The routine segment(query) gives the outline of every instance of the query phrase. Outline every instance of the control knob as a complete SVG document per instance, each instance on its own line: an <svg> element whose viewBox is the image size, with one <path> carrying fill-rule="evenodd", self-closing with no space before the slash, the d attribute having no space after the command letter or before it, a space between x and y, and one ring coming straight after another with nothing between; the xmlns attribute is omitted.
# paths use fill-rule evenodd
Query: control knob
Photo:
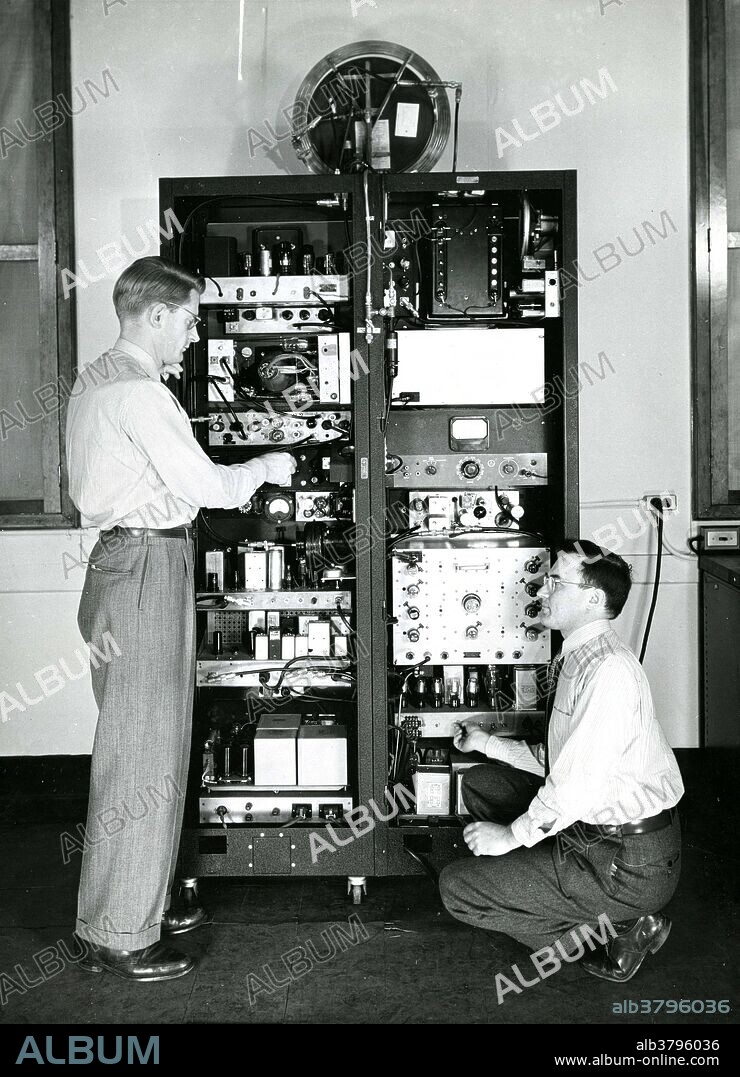
<svg viewBox="0 0 740 1077"><path fill-rule="evenodd" d="M524 570L530 574L534 574L538 573L541 566L541 561L539 557L535 556L524 563Z"/></svg>
<svg viewBox="0 0 740 1077"><path fill-rule="evenodd" d="M474 479L479 476L481 468L479 463L474 460L467 460L462 462L460 470L463 477L469 479Z"/></svg>
<svg viewBox="0 0 740 1077"><path fill-rule="evenodd" d="M409 641L415 643L419 641L420 637L420 632L416 629L411 629L407 634Z"/></svg>
<svg viewBox="0 0 740 1077"><path fill-rule="evenodd" d="M534 619L539 615L541 606L539 602L533 602L535 603L530 603L526 606L524 611L526 616Z"/></svg>
<svg viewBox="0 0 740 1077"><path fill-rule="evenodd" d="M463 608L466 613L477 613L481 606L481 600L479 595L471 593L465 596L462 601Z"/></svg>
<svg viewBox="0 0 740 1077"><path fill-rule="evenodd" d="M409 619L414 620L418 620L420 616L420 612L418 608L413 606L407 607L407 615Z"/></svg>
<svg viewBox="0 0 740 1077"><path fill-rule="evenodd" d="M525 638L530 641L534 641L538 639L539 635L538 629L532 626L530 626L525 629Z"/></svg>

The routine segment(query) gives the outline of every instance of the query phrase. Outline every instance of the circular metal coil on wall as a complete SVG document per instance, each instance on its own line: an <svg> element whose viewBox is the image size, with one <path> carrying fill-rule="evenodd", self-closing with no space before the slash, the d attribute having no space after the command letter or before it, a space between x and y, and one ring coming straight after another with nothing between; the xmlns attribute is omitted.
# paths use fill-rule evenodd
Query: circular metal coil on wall
<svg viewBox="0 0 740 1077"><path fill-rule="evenodd" d="M373 123L379 118L388 121L390 151L388 168L375 168L379 171L408 172L430 171L444 152L450 133L450 111L445 85L431 66L413 50L390 42L368 40L347 45L327 55L312 68L299 87L293 109L293 143L297 156L314 173L358 171L363 167L355 137L355 122L363 124L369 72L370 100ZM409 106L404 117L416 118L414 135L396 135L398 104ZM344 145L349 136L353 149L348 155Z"/></svg>

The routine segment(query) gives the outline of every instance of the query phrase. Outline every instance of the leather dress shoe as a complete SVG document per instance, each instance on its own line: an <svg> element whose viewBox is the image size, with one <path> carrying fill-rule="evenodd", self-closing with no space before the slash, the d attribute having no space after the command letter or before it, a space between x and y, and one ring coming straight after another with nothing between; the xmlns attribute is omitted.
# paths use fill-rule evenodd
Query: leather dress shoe
<svg viewBox="0 0 740 1077"><path fill-rule="evenodd" d="M581 960L580 965L589 973L600 978L617 982L629 981L638 971L646 957L657 952L667 940L672 925L670 919L661 913L644 915L630 925L615 925L618 934L592 953Z"/></svg>
<svg viewBox="0 0 740 1077"><path fill-rule="evenodd" d="M87 953L79 962L79 967L87 971L98 973L105 969L127 980L143 982L163 981L180 977L190 973L195 967L194 961L186 955L159 942L138 950L120 950L94 944L87 942Z"/></svg>
<svg viewBox="0 0 740 1077"><path fill-rule="evenodd" d="M176 910L171 908L164 912L161 923L162 934L175 935L184 933L194 930L199 927L212 923L212 918L203 906L191 906Z"/></svg>

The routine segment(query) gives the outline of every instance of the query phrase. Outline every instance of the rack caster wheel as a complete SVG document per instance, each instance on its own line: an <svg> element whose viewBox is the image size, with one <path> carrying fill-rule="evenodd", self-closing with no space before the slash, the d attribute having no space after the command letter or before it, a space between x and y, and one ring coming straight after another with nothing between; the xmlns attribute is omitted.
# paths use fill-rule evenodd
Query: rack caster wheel
<svg viewBox="0 0 740 1077"><path fill-rule="evenodd" d="M180 878L179 894L184 908L193 907L199 905L198 892L198 884L199 880L196 878Z"/></svg>
<svg viewBox="0 0 740 1077"><path fill-rule="evenodd" d="M347 894L352 896L352 904L357 905L362 904L363 896L367 896L366 877L348 877Z"/></svg>

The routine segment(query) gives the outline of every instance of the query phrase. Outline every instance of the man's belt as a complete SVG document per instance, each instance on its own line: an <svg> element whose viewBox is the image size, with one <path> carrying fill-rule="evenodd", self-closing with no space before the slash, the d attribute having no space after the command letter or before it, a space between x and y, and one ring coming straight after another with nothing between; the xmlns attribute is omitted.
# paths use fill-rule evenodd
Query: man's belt
<svg viewBox="0 0 740 1077"><path fill-rule="evenodd" d="M167 529L139 528L131 528L118 525L109 530L101 532L101 538L104 542L118 536L139 537L150 536L164 538L190 538L192 533L191 527L187 526L183 526Z"/></svg>
<svg viewBox="0 0 740 1077"><path fill-rule="evenodd" d="M587 835L592 830L595 836L601 836L613 834L627 836L640 835L660 830L672 824L676 815L676 808L670 808L654 816L628 823L612 825L604 825L583 823L577 824Z"/></svg>

